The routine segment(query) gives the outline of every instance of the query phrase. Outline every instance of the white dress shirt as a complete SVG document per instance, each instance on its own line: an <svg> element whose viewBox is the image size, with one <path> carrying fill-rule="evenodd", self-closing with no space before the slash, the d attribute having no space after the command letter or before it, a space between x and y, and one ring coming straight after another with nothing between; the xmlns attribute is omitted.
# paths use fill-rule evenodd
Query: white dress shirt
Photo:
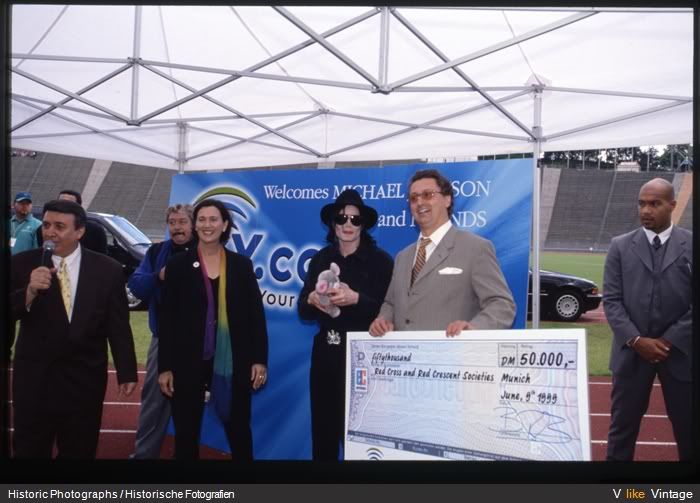
<svg viewBox="0 0 700 503"><path fill-rule="evenodd" d="M665 230L658 234L660 241L662 245L669 239L671 232L673 228L673 224L671 221L671 225ZM644 227L643 229L648 240L649 244L653 245L654 237L658 235L654 232Z"/></svg>
<svg viewBox="0 0 700 503"><path fill-rule="evenodd" d="M448 218L448 221L443 224L434 231L430 236L426 236L421 233L418 240L418 245L416 248L416 253L414 257L413 263L415 264L415 262L420 244L420 240L423 238L427 238L431 240L426 247L426 263L440 242L452 226L451 222Z"/></svg>

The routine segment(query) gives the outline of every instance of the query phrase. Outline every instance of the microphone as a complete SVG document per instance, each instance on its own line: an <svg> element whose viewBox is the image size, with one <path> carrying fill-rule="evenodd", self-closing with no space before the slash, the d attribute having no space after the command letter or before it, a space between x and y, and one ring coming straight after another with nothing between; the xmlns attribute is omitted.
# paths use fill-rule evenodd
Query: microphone
<svg viewBox="0 0 700 503"><path fill-rule="evenodd" d="M53 266L53 262L51 258L56 247L55 243L51 240L47 240L43 242L42 249L43 249L41 265L49 268L50 270Z"/></svg>

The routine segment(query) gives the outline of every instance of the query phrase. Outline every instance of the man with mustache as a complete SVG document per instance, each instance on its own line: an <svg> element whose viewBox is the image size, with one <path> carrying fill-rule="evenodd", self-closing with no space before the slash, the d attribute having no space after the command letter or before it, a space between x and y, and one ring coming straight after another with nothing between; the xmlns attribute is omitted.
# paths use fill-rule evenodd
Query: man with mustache
<svg viewBox="0 0 700 503"><path fill-rule="evenodd" d="M145 378L142 391L140 412L134 452L130 457L134 459L158 459L171 414L170 400L162 394L158 381L158 330L157 323L160 307L160 290L165 278L165 264L172 255L185 251L194 246L193 232L193 207L188 204L177 204L166 209L166 218L170 239L151 246L139 267L129 279L128 286L133 294L149 304L149 327L153 336L148 352Z"/></svg>
<svg viewBox="0 0 700 503"><path fill-rule="evenodd" d="M453 207L453 191L449 181L436 169L416 171L409 184L409 200L411 212L420 230L420 238L397 255L390 285L379 314L368 329L372 336L382 336L389 331L420 330L445 330L447 337L458 336L462 330L481 329L506 329L511 327L515 314L515 306L511 293L500 268L492 242L470 232L458 230L452 226L450 219Z"/></svg>
<svg viewBox="0 0 700 503"><path fill-rule="evenodd" d="M107 236L103 227L99 224L88 219L85 224L85 232L81 240L81 245L90 250L107 255ZM74 202L82 206L82 197L80 192L70 189L65 189L60 191L57 200L66 200ZM43 238L41 228L39 228L36 235L38 246L41 247L43 243Z"/></svg>

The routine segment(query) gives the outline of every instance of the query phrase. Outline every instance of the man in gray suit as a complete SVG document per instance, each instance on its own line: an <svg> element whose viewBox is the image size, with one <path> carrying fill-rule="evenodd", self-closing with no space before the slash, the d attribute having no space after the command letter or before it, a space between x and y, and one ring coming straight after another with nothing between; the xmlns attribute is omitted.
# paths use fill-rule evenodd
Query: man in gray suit
<svg viewBox="0 0 700 503"><path fill-rule="evenodd" d="M608 438L607 460L632 461L641 420L647 409L654 379L657 375L662 386L667 412L672 424L680 460L689 460L691 456L691 421L692 251L692 233L672 224L671 216L676 204L673 187L668 181L656 178L643 185L639 193L638 206L642 227L612 240L605 264L603 301L607 320L613 332L610 366L613 376L611 399L611 423Z"/></svg>
<svg viewBox="0 0 700 503"><path fill-rule="evenodd" d="M456 336L464 329L505 329L511 327L515 314L515 305L499 265L491 242L467 231L458 231L450 222L453 205L453 192L449 181L435 169L416 171L409 184L410 210L421 232L418 241L401 251L397 256L390 286L378 316L371 325L369 331L372 336L381 336L392 330L445 330L448 337Z"/></svg>

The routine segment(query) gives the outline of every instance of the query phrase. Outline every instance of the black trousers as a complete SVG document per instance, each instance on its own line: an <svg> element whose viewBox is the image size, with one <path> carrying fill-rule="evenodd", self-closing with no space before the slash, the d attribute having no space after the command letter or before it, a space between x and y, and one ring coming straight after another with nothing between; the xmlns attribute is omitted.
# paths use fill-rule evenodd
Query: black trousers
<svg viewBox="0 0 700 503"><path fill-rule="evenodd" d="M175 459L199 459L199 453L200 439L205 392L204 382L200 387L189 387L175 385L176 390L172 400L172 415L175 428ZM253 460L253 451L252 432L250 427L251 407L250 390L236 388L231 408L230 421L223 424L231 452L231 460L246 462Z"/></svg>
<svg viewBox="0 0 700 503"><path fill-rule="evenodd" d="M326 331L322 331L315 336L313 344L310 377L311 423L312 429L312 456L314 460L333 461L338 461L344 434L345 383L345 349L346 345L345 332L340 335L341 339L340 344L328 344Z"/></svg>
<svg viewBox="0 0 700 503"><path fill-rule="evenodd" d="M94 459L96 456L102 412L102 400L97 400L91 404L46 404L35 407L20 402L14 404L14 428L13 443L14 457L20 459L49 459L53 458L54 444L57 449L57 459Z"/></svg>
<svg viewBox="0 0 700 503"><path fill-rule="evenodd" d="M681 381L673 377L662 363L654 365L641 360L634 375L614 375L611 396L611 422L608 438L607 461L632 461L642 418L647 411L654 378L658 375L662 388L667 413L671 421L680 461L690 460L692 455L692 432L691 428L692 404L692 389L691 382Z"/></svg>

